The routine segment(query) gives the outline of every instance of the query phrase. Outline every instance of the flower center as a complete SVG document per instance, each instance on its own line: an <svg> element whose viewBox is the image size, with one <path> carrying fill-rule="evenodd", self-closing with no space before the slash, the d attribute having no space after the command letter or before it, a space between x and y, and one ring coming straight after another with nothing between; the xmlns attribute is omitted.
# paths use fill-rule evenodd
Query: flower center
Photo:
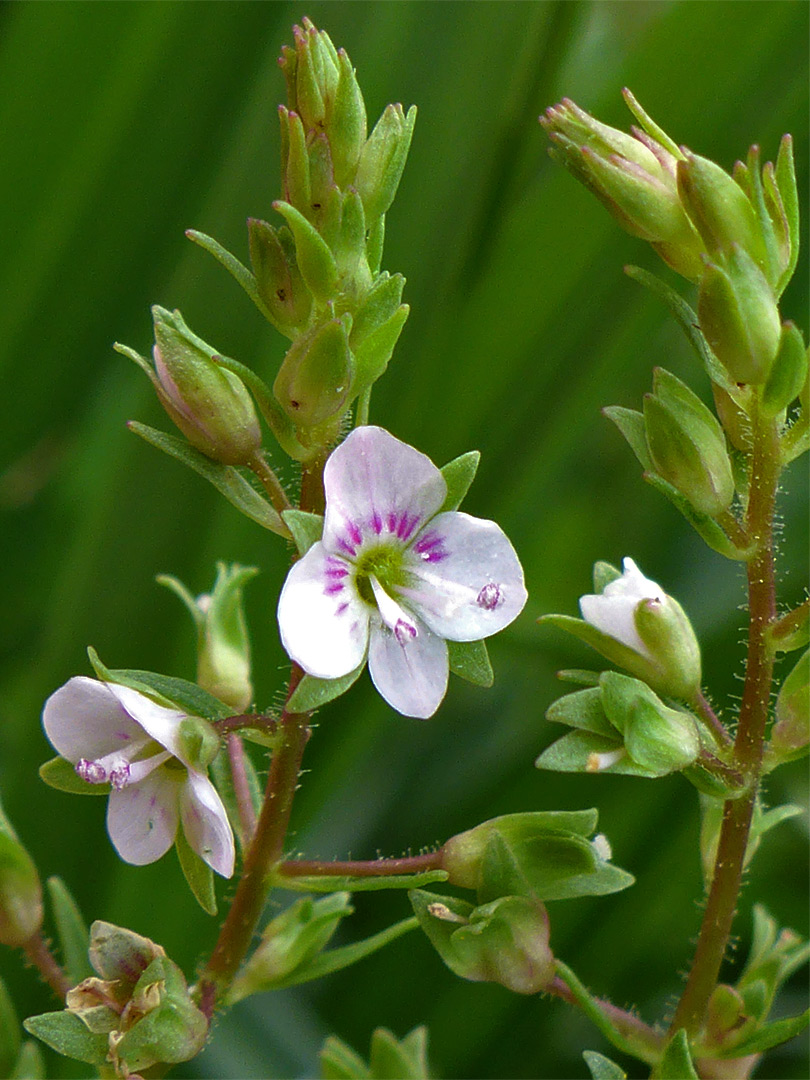
<svg viewBox="0 0 810 1080"><path fill-rule="evenodd" d="M372 576L388 594L406 583L403 569L402 554L399 549L387 546L379 546L364 552L356 562L355 577L356 588L361 598L372 607L378 606L371 580Z"/></svg>
<svg viewBox="0 0 810 1080"><path fill-rule="evenodd" d="M143 779L159 766L169 761L173 756L157 743L147 737L128 744L125 750L117 750L96 760L80 758L75 765L75 770L80 778L91 784L110 783L114 790L120 790Z"/></svg>

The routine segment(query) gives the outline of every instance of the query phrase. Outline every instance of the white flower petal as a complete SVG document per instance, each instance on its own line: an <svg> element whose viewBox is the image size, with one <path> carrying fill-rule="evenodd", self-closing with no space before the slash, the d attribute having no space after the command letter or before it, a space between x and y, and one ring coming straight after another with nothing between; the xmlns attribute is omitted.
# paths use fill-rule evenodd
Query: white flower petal
<svg viewBox="0 0 810 1080"><path fill-rule="evenodd" d="M458 512L446 512L435 517L414 541L408 553L408 567L417 582L399 590L411 607L428 625L433 632L453 641L479 640L494 634L513 621L524 607L527 597L521 565L509 540L496 523Z"/></svg>
<svg viewBox="0 0 810 1080"><path fill-rule="evenodd" d="M185 719L185 714L177 710L167 708L158 704L143 694L131 688L117 684L107 684L111 692L130 716L146 731L149 736L177 757L181 757L178 735L181 722Z"/></svg>
<svg viewBox="0 0 810 1080"><path fill-rule="evenodd" d="M156 861L173 845L176 834L178 821L178 787L182 777L180 773L160 767L142 781L111 792L107 812L107 829L113 844L123 860L134 865L143 865Z"/></svg>
<svg viewBox="0 0 810 1080"><path fill-rule="evenodd" d="M408 542L430 517L438 512L446 496L446 484L439 470L428 457L378 427L363 426L355 429L328 459L324 472L326 509L323 541L328 550L353 557L361 546L377 539L393 537L403 544Z"/></svg>
<svg viewBox="0 0 810 1080"><path fill-rule="evenodd" d="M447 688L449 668L446 642L431 632L422 622L414 621L415 635L398 635L390 631L378 618L371 625L369 649L369 670L373 683L383 698L396 710L404 715L419 718L427 718L433 715L441 703Z"/></svg>
<svg viewBox="0 0 810 1080"><path fill-rule="evenodd" d="M112 691L110 685L88 677L78 676L71 679L48 698L43 711L43 725L48 738L60 755L75 764L81 759L95 760L120 750L143 737L143 732Z"/></svg>
<svg viewBox="0 0 810 1080"><path fill-rule="evenodd" d="M211 868L225 878L230 878L234 872L235 854L234 839L224 806L212 782L203 774L189 769L187 780L180 793L180 812L183 830L190 846Z"/></svg>
<svg viewBox="0 0 810 1080"><path fill-rule="evenodd" d="M643 575L632 559L626 557L623 561L623 574L607 585L601 594L587 594L580 597L579 605L583 619L592 626L650 659L651 655L638 633L635 624L635 610L643 600L665 601L665 594L658 584Z"/></svg>
<svg viewBox="0 0 810 1080"><path fill-rule="evenodd" d="M278 617L281 639L287 654L309 674L319 678L332 679L346 675L361 663L365 655L368 639L368 623L370 610L356 592L349 566L334 555L329 555L321 542L317 542L290 570L279 598Z"/></svg>

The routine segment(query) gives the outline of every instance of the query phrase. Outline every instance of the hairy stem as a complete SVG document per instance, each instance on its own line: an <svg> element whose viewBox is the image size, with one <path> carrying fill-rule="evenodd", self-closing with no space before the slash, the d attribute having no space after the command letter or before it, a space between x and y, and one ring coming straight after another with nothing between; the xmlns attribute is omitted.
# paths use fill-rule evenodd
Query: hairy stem
<svg viewBox="0 0 810 1080"><path fill-rule="evenodd" d="M272 505L279 514L286 510L292 509L292 505L289 500L285 491L275 473L269 465L262 451L258 451L248 466L257 477L267 493Z"/></svg>
<svg viewBox="0 0 810 1080"><path fill-rule="evenodd" d="M421 855L396 858L383 858L369 861L355 860L332 861L310 860L294 860L281 863L277 868L279 874L287 877L308 876L342 876L365 877L388 876L412 873L418 873L442 868L441 851Z"/></svg>
<svg viewBox="0 0 810 1080"><path fill-rule="evenodd" d="M752 418L753 437L750 492L747 515L747 531L756 544L747 566L749 615L749 631L744 690L734 748L734 764L748 780L750 790L743 798L726 802L713 875L694 958L685 989L674 1016L672 1030L684 1028L692 1035L702 1027L709 998L716 984L730 933L740 889L753 812L756 804L773 675L773 663L767 632L776 618L773 523L780 465L778 435L775 423L756 414Z"/></svg>
<svg viewBox="0 0 810 1080"><path fill-rule="evenodd" d="M728 746L732 745L732 740L725 727L702 692L698 690L692 705L708 726L720 746Z"/></svg>
<svg viewBox="0 0 810 1080"><path fill-rule="evenodd" d="M66 973L57 961L41 931L37 931L27 942L20 946L28 962L38 970L43 980L51 989L57 998L63 1001L72 984Z"/></svg>

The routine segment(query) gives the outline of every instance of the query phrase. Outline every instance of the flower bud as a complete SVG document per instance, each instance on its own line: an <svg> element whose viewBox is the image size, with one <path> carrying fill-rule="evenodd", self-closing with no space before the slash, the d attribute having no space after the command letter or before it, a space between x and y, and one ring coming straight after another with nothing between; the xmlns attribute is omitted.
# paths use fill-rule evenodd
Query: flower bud
<svg viewBox="0 0 810 1080"><path fill-rule="evenodd" d="M631 558L623 561L623 573L604 587L602 593L585 595L580 598L580 608L585 622L599 633L579 634L610 660L620 664L661 693L691 701L700 687L701 670L700 649L690 622L679 604L658 585L643 575ZM565 628L577 634L578 628L565 623Z"/></svg>
<svg viewBox="0 0 810 1080"><path fill-rule="evenodd" d="M712 349L735 383L760 384L766 382L779 348L781 336L781 323L773 291L756 263L744 249L734 246L721 265L708 262L700 282L698 309L700 327Z"/></svg>
<svg viewBox="0 0 810 1080"><path fill-rule="evenodd" d="M88 955L93 968L102 979L121 982L133 987L144 971L155 958L166 956L164 949L149 939L129 930L101 920L97 920L91 925Z"/></svg>
<svg viewBox="0 0 810 1080"><path fill-rule="evenodd" d="M308 130L323 127L338 86L340 69L337 53L327 33L317 29L310 19L305 17L301 26L296 25L293 29L295 41L294 49L284 45L279 63L285 76L290 107L300 114Z"/></svg>
<svg viewBox="0 0 810 1080"><path fill-rule="evenodd" d="M555 975L555 961L549 946L549 924L546 909L539 901L517 896L505 896L478 908L451 897L441 897L422 890L414 890L409 895L416 915L422 928L447 966L458 976L473 981L495 982L517 993L536 994L549 985Z"/></svg>
<svg viewBox="0 0 810 1080"><path fill-rule="evenodd" d="M261 445L261 431L252 401L245 387L235 375L213 362L214 351L188 329L180 314L155 306L153 310L156 344L154 348L154 369L146 368L161 401L169 416L194 447L214 460L231 465L245 464L254 459Z"/></svg>
<svg viewBox="0 0 810 1080"><path fill-rule="evenodd" d="M177 732L177 758L190 769L199 773L205 773L219 751L220 739L211 724L203 718L189 715L183 717L179 724Z"/></svg>
<svg viewBox="0 0 810 1080"><path fill-rule="evenodd" d="M0 804L0 943L14 947L23 945L40 929L43 915L41 887L38 873L31 857L19 841Z"/></svg>
<svg viewBox="0 0 810 1080"><path fill-rule="evenodd" d="M362 200L367 225L371 225L376 219L387 211L392 203L403 172L409 149L416 117L416 106L411 106L406 115L401 104L392 104L387 106L371 133L362 150L354 181L354 185Z"/></svg>
<svg viewBox="0 0 810 1080"><path fill-rule="evenodd" d="M600 679L601 697L606 717L622 737L624 746L630 758L646 770L648 775L659 776L683 769L694 762L700 752L700 742L696 722L692 716L682 711L669 708L642 682L616 672L604 672Z"/></svg>
<svg viewBox="0 0 810 1080"><path fill-rule="evenodd" d="M764 271L767 266L766 248L753 205L739 184L718 165L707 159L686 151L684 158L677 165L677 186L681 201L688 215L704 242L705 249L712 258L722 258L731 254L735 247L740 248Z"/></svg>
<svg viewBox="0 0 810 1080"><path fill-rule="evenodd" d="M353 359L348 342L349 316L321 323L295 341L286 355L273 386L274 395L286 413L300 427L314 427L339 413L348 403L353 379Z"/></svg>
<svg viewBox="0 0 810 1080"><path fill-rule="evenodd" d="M785 410L801 393L807 383L808 375L808 353L801 333L792 322L787 322L782 325L782 331L779 349L762 393L761 406L764 413L769 416L776 416Z"/></svg>
<svg viewBox="0 0 810 1080"><path fill-rule="evenodd" d="M634 130L633 136L601 123L568 99L550 108L540 120L552 142L551 155L562 163L599 198L625 231L651 242L663 259L680 273L693 281L700 275L703 244L681 206L675 179L675 159L669 150L648 134Z"/></svg>
<svg viewBox="0 0 810 1080"><path fill-rule="evenodd" d="M735 487L723 432L716 418L692 391L673 375L659 368L654 373L654 393L645 397L644 414L647 443L656 472L684 495L699 513L715 517L730 507L734 495Z"/></svg>
<svg viewBox="0 0 810 1080"><path fill-rule="evenodd" d="M259 295L281 331L294 340L298 329L308 321L312 306L312 296L304 282L296 261L294 241L288 227L283 227L277 230L266 222L256 219L248 219L250 257Z"/></svg>

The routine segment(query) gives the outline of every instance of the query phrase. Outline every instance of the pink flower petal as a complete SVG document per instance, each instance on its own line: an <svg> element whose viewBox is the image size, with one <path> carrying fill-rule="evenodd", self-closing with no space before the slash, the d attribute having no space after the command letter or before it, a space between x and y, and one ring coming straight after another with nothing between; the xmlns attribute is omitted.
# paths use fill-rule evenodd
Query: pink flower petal
<svg viewBox="0 0 810 1080"><path fill-rule="evenodd" d="M372 622L369 647L369 671L375 687L392 708L404 715L419 718L429 718L437 710L446 692L449 670L446 641L434 634L421 622L414 620L415 634L395 634L378 619Z"/></svg>
<svg viewBox="0 0 810 1080"><path fill-rule="evenodd" d="M81 759L96 760L123 749L131 742L143 738L143 732L137 723L127 712L108 684L83 676L78 676L71 679L48 698L43 711L43 725L47 736L59 754L75 764Z"/></svg>
<svg viewBox="0 0 810 1080"><path fill-rule="evenodd" d="M370 609L358 595L351 578L337 573L345 563L333 555L329 555L321 542L317 542L290 570L279 599L278 617L281 640L289 656L309 674L319 678L332 679L348 674L362 662L366 652Z"/></svg>
<svg viewBox="0 0 810 1080"><path fill-rule="evenodd" d="M230 878L234 872L235 854L234 839L224 806L214 786L206 776L189 769L187 780L182 788L180 798L180 811L183 830L190 846L212 869L225 878Z"/></svg>
<svg viewBox="0 0 810 1080"><path fill-rule="evenodd" d="M407 542L425 522L439 510L446 496L446 484L438 468L423 454L378 427L364 426L355 429L328 459L324 472L326 510L323 542L329 551L353 557L364 542L394 538L401 544Z"/></svg>
<svg viewBox="0 0 810 1080"><path fill-rule="evenodd" d="M177 710L167 708L158 704L136 690L117 684L107 684L111 692L130 716L146 731L149 736L177 757L181 757L178 735L181 722L185 719L185 714Z"/></svg>
<svg viewBox="0 0 810 1080"><path fill-rule="evenodd" d="M182 781L182 773L159 768L140 782L110 793L107 812L107 828L112 842L122 859L132 865L144 865L156 861L173 845L177 830L179 785Z"/></svg>
<svg viewBox="0 0 810 1080"><path fill-rule="evenodd" d="M524 607L527 597L521 565L509 540L497 524L459 512L446 512L433 518L424 534L419 535L409 550L409 566L415 582L399 590L410 606L436 635L455 641L479 640L494 634L513 621Z"/></svg>

